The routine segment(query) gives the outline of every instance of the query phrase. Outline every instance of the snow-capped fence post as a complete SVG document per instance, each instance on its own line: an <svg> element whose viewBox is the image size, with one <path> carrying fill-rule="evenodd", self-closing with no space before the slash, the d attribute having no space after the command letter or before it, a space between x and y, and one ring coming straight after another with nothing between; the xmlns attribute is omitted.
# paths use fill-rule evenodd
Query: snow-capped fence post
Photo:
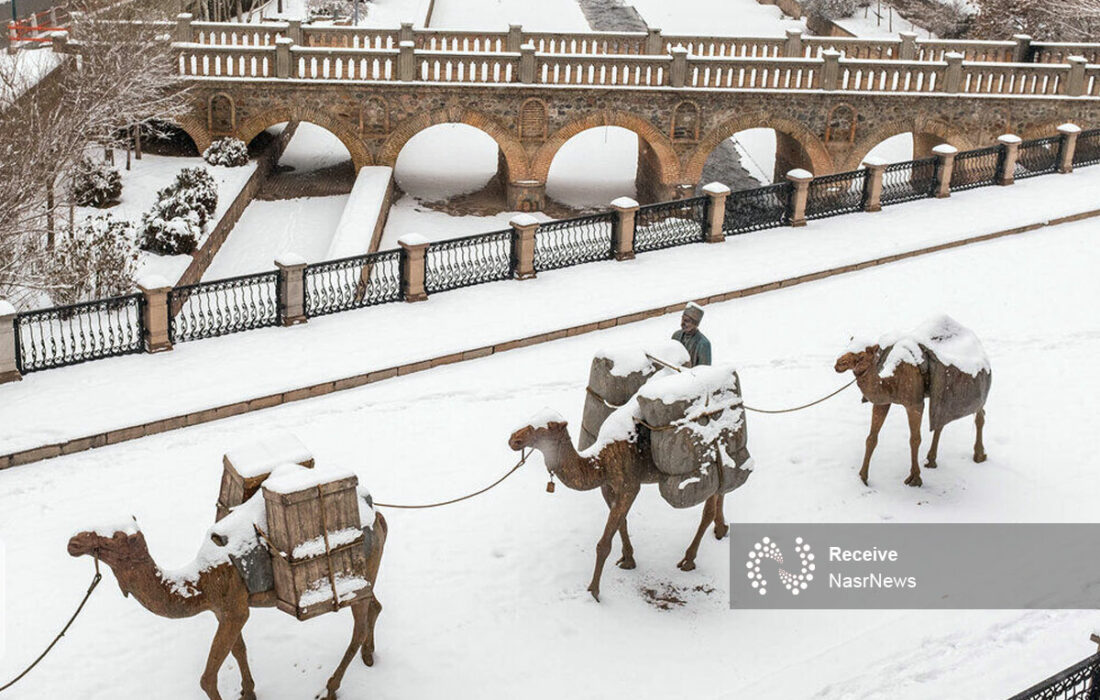
<svg viewBox="0 0 1100 700"><path fill-rule="evenodd" d="M615 259L620 261L634 259L635 255L634 248L634 242L636 226L636 214L640 207L639 203L630 197L619 197L610 203L611 208L615 211L616 215L612 223L612 248Z"/></svg>
<svg viewBox="0 0 1100 700"><path fill-rule="evenodd" d="M175 42L189 43L193 42L194 38L192 22L193 22L193 15L190 13L179 13L176 18L175 37Z"/></svg>
<svg viewBox="0 0 1100 700"><path fill-rule="evenodd" d="M883 178L887 163L879 157L868 156L861 165L868 171L865 181L864 191L863 212L877 212L882 210L881 198L883 183Z"/></svg>
<svg viewBox="0 0 1100 700"><path fill-rule="evenodd" d="M943 85L943 92L950 93L958 93L961 85L963 54L956 52L950 52L943 55L947 65Z"/></svg>
<svg viewBox="0 0 1100 700"><path fill-rule="evenodd" d="M824 62L821 74L821 89L829 91L838 89L839 73L839 61L841 56L840 52L834 49L828 49L822 52L822 57Z"/></svg>
<svg viewBox="0 0 1100 700"><path fill-rule="evenodd" d="M290 37L280 37L276 39L276 78L288 78L292 77L292 71L291 48L295 43Z"/></svg>
<svg viewBox="0 0 1100 700"><path fill-rule="evenodd" d="M399 43L410 42L414 42L415 46L413 23L409 22L403 22L400 26L398 38Z"/></svg>
<svg viewBox="0 0 1100 700"><path fill-rule="evenodd" d="M398 79L401 81L411 81L415 79L416 69L414 49L415 51L415 42L411 40L399 42L398 71Z"/></svg>
<svg viewBox="0 0 1100 700"><path fill-rule="evenodd" d="M645 53L648 55L660 55L662 52L663 44L662 29L652 27L647 29L647 34L645 44Z"/></svg>
<svg viewBox="0 0 1100 700"><path fill-rule="evenodd" d="M789 225L793 227L799 227L807 225L805 215L808 196L808 188L813 179L812 173L802 169L795 169L787 172L786 177L792 184L792 192L788 205Z"/></svg>
<svg viewBox="0 0 1100 700"><path fill-rule="evenodd" d="M916 59L916 46L917 34L913 32L899 32L900 42L898 59L905 61L912 61Z"/></svg>
<svg viewBox="0 0 1100 700"><path fill-rule="evenodd" d="M289 20L286 36L288 38L295 44L302 44L302 34L301 27L302 23L301 20Z"/></svg>
<svg viewBox="0 0 1100 700"><path fill-rule="evenodd" d="M534 263L535 237L539 226L539 221L529 214L519 214L511 219L509 223L513 230L513 248L512 261L514 278L520 280L535 278L536 274Z"/></svg>
<svg viewBox="0 0 1100 700"><path fill-rule="evenodd" d="M137 287L144 296L142 311L146 352L153 353L172 350L169 325L170 324L169 297L172 288L165 279L157 275L148 275L137 281Z"/></svg>
<svg viewBox="0 0 1100 700"><path fill-rule="evenodd" d="M1069 65L1069 70L1065 85L1065 94L1068 96L1082 96L1085 92L1085 75L1087 63L1087 59L1082 56L1070 56L1066 60Z"/></svg>
<svg viewBox="0 0 1100 700"><path fill-rule="evenodd" d="M528 43L520 47L521 53L519 75L519 81L522 83L535 83L537 74L536 65L535 47L534 44Z"/></svg>
<svg viewBox="0 0 1100 700"><path fill-rule="evenodd" d="M688 49L681 46L677 46L671 49L672 61L669 71L669 85L672 87L684 87L687 77L688 68L687 65Z"/></svg>
<svg viewBox="0 0 1100 700"><path fill-rule="evenodd" d="M933 152L939 160L937 164L936 173L936 183L934 195L937 198L946 198L950 196L950 185L954 168L955 157L958 152L956 148L948 144L941 144L933 148Z"/></svg>
<svg viewBox="0 0 1100 700"><path fill-rule="evenodd" d="M705 242L710 243L717 243L725 241L724 228L726 202L731 191L729 187L719 182L710 182L702 188L705 195L709 198L707 212L708 212L705 235Z"/></svg>
<svg viewBox="0 0 1100 700"><path fill-rule="evenodd" d="M1004 186L1013 184L1019 148L1021 141L1020 137L1013 134L1005 134L998 137L998 141L1001 145L1002 149L1002 156L999 160L999 165L996 180L996 184Z"/></svg>
<svg viewBox="0 0 1100 700"><path fill-rule="evenodd" d="M278 285L278 311L281 325L286 326L296 325L307 322L308 318L305 314L305 295L304 272L307 262L295 253L284 252L273 261L279 272Z"/></svg>
<svg viewBox="0 0 1100 700"><path fill-rule="evenodd" d="M17 355L18 351L15 322L16 314L14 307L9 303L0 298L0 384L9 382L18 381L22 378L18 368Z"/></svg>
<svg viewBox="0 0 1100 700"><path fill-rule="evenodd" d="M419 234L412 233L403 236L397 240L402 249L401 262L401 274L402 290L405 302L416 302L428 300L425 286L426 253L430 243L426 238Z"/></svg>
<svg viewBox="0 0 1100 700"><path fill-rule="evenodd" d="M7 48L7 54L15 54L18 34L15 21L9 19L8 24L8 30L9 42Z"/></svg>
<svg viewBox="0 0 1100 700"><path fill-rule="evenodd" d="M788 58L801 58L803 55L803 38L802 31L798 29L788 29L786 32L786 40L784 48L784 56Z"/></svg>
<svg viewBox="0 0 1100 700"><path fill-rule="evenodd" d="M1061 146L1059 151L1058 172L1064 174L1073 173L1073 163L1077 140L1081 129L1077 125L1070 123L1061 124L1057 129L1062 137Z"/></svg>
<svg viewBox="0 0 1100 700"><path fill-rule="evenodd" d="M523 44L523 30L521 24L509 24L509 28L505 48L506 52L516 53L520 51L520 48Z"/></svg>
<svg viewBox="0 0 1100 700"><path fill-rule="evenodd" d="M1015 43L1013 61L1017 63L1030 63L1032 59L1032 52L1031 48L1032 38L1030 35L1022 34L1017 34L1012 37Z"/></svg>

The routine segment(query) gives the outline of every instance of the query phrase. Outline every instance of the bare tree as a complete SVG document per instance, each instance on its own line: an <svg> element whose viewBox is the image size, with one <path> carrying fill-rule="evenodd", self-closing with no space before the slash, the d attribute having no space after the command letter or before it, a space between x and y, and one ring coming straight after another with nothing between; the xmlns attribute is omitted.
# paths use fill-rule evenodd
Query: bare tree
<svg viewBox="0 0 1100 700"><path fill-rule="evenodd" d="M1029 34L1034 40L1051 41L1094 41L1100 32L1100 0L976 0L978 10L971 28L971 37L985 39L1004 39L1016 34Z"/></svg>

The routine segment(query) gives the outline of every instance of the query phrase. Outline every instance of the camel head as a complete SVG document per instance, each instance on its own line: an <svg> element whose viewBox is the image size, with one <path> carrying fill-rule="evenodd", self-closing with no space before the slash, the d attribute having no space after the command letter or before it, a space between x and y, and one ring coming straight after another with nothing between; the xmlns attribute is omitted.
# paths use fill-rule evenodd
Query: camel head
<svg viewBox="0 0 1100 700"><path fill-rule="evenodd" d="M834 368L837 373L841 373L851 370L858 376L862 374L872 367L879 352L880 348L878 344L867 345L861 350L857 347L863 343L854 343L848 347L848 351L837 359Z"/></svg>
<svg viewBox="0 0 1100 700"><path fill-rule="evenodd" d="M567 435L567 423L561 415L553 411L545 410L532 418L527 424L513 432L509 439L509 446L515 451L536 447L538 443L549 438L559 437L563 434Z"/></svg>
<svg viewBox="0 0 1100 700"><path fill-rule="evenodd" d="M135 522L131 525L114 528L113 534L109 536L105 534L110 528L78 532L70 538L67 549L70 556L77 557L87 555L94 556L117 572L148 561L149 557L148 549L143 535ZM129 591L125 588L120 580L119 584L124 595L129 595Z"/></svg>

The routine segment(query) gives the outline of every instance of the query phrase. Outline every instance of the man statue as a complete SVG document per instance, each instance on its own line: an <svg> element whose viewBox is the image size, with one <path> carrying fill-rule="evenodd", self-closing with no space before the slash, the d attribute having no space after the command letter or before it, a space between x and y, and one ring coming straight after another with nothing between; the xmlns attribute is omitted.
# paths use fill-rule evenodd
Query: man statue
<svg viewBox="0 0 1100 700"><path fill-rule="evenodd" d="M704 313L703 309L698 305L692 302L687 305L681 317L681 329L673 334L672 339L680 342L687 350L690 356L689 367L711 364L711 348L709 340L697 329Z"/></svg>

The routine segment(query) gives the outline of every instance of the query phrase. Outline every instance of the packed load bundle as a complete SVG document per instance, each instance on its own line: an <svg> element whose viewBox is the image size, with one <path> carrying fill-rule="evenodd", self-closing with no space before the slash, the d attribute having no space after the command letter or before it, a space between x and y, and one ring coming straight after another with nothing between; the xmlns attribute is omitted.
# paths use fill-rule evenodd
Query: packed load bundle
<svg viewBox="0 0 1100 700"><path fill-rule="evenodd" d="M928 320L908 334L889 334L880 339L878 370L881 377L890 378L899 364L904 363L920 367L925 380L929 404L930 429L934 431L959 418L972 415L984 406L991 384L991 368L989 360L978 338L973 332L946 315L939 315Z"/></svg>
<svg viewBox="0 0 1100 700"><path fill-rule="evenodd" d="M289 433L274 433L234 447L223 454L223 472L216 511L216 521L228 515L230 509L246 502L259 490L260 486L276 466L287 463L297 464L309 468L314 467L314 458L306 446L295 436Z"/></svg>
<svg viewBox="0 0 1100 700"><path fill-rule="evenodd" d="M645 427L649 429L653 461L664 475L659 482L660 493L670 505L681 509L697 505L716 493L727 493L741 486L747 479L753 467L747 448L747 434L738 375L731 365L697 367L655 377L644 385L637 394L638 414Z"/></svg>
<svg viewBox="0 0 1100 700"><path fill-rule="evenodd" d="M647 381L661 370L662 366L652 361L653 357L675 366L686 365L689 359L687 351L679 342L668 340L645 347L633 346L599 351L593 358L587 387L578 448L583 451L594 443L604 422L618 408L626 404Z"/></svg>

